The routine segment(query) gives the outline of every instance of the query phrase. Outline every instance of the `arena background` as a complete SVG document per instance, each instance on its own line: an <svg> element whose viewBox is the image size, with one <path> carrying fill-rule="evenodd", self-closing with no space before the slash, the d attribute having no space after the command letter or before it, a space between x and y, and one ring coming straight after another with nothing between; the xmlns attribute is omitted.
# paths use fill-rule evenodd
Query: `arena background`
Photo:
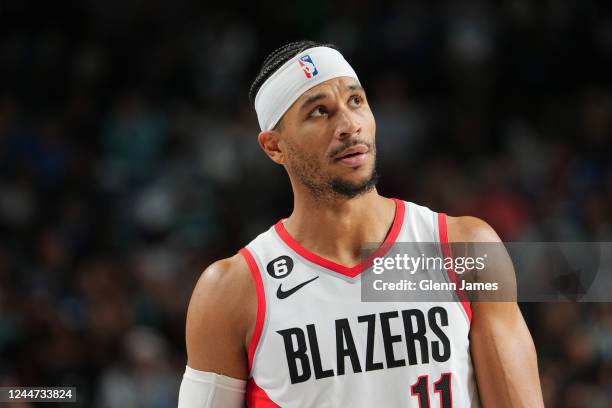
<svg viewBox="0 0 612 408"><path fill-rule="evenodd" d="M291 210L291 194L284 170L267 159L256 143L257 123L247 97L248 88L266 54L290 40L309 39L335 42L355 67L366 89L377 120L382 194L413 201L453 215L473 214L489 222L505 241L612 241L612 16L608 2L590 0L510 1L334 1L251 2L226 8L202 1L121 0L65 2L4 1L0 2L0 377L1 385L76 385L79 402L74 407L174 407L185 362L184 325L187 302L200 272L215 259L229 256ZM608 407L612 405L612 304L569 303L520 304L538 349L541 378L547 407Z"/></svg>

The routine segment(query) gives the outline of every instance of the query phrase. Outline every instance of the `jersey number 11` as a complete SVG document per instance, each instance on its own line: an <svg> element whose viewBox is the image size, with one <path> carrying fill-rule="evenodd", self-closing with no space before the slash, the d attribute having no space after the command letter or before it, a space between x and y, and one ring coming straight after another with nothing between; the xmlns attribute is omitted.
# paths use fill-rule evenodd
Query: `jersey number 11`
<svg viewBox="0 0 612 408"><path fill-rule="evenodd" d="M451 376L451 373L443 373L439 379L434 384L434 393L440 393L440 408L452 408ZM411 386L411 395L418 398L420 408L430 408L431 406L429 398L428 386L428 375L419 376L417 382Z"/></svg>

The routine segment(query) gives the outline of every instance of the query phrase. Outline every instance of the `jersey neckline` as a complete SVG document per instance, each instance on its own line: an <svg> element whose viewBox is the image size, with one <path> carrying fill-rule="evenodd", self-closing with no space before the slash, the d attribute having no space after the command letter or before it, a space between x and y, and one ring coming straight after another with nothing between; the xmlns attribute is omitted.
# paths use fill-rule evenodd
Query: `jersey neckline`
<svg viewBox="0 0 612 408"><path fill-rule="evenodd" d="M369 268L372 264L374 258L384 256L395 242L401 230L403 224L405 212L405 205L403 201L396 198L391 198L395 203L395 213L392 225L383 243L366 259L351 267L345 266L318 255L305 248L288 233L283 223L284 219L279 220L274 226L275 231L284 243L300 256L310 262L337 273L353 278Z"/></svg>

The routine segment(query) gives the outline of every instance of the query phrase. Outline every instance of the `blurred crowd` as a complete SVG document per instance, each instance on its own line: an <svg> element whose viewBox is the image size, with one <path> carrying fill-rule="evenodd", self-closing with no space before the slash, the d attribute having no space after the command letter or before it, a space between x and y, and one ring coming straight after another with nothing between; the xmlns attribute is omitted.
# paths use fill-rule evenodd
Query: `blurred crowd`
<svg viewBox="0 0 612 408"><path fill-rule="evenodd" d="M188 300L200 272L214 260L229 256L292 209L291 192L284 170L267 159L256 143L257 122L247 97L248 88L267 52L291 40L310 39L335 43L358 71L376 118L381 192L455 215L475 215L489 222L505 241L612 241L612 14L606 1L585 0L525 1L327 1L254 2L230 8L197 1L84 0L70 5L60 2L4 1L0 3L0 385L77 386L78 407L174 407L185 362L184 323ZM612 303L522 303L522 308L538 350L541 376L547 407L608 407L612 405Z"/></svg>

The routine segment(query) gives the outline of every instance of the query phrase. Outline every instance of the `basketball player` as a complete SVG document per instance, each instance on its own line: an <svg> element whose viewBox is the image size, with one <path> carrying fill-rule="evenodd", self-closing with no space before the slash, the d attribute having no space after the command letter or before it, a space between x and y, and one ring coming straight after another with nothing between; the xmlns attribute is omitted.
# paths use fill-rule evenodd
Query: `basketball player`
<svg viewBox="0 0 612 408"><path fill-rule="evenodd" d="M360 277L371 265L361 261L362 244L370 242L499 242L498 236L485 222L473 217L451 217L405 201L383 197L377 193L375 121L363 89L353 69L334 46L306 41L288 44L269 55L250 90L261 129L257 141L270 159L286 168L294 195L293 213L264 232L235 255L211 264L200 277L189 304L186 332L188 360L179 395L179 408L286 407L543 407L534 345L516 302L474 302L460 301L434 304L423 302L361 302ZM495 274L513 266L496 267Z"/></svg>

